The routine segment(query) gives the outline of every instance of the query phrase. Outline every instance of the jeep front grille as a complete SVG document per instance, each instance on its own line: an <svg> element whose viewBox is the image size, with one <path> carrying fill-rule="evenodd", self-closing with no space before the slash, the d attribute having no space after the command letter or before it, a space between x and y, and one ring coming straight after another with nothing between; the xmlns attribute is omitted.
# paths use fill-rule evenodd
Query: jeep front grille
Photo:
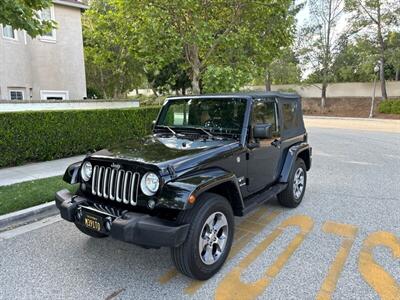
<svg viewBox="0 0 400 300"><path fill-rule="evenodd" d="M140 176L139 172L134 172L122 170L118 170L114 168L99 166L95 165L93 169L92 180L92 194L103 198L108 199L126 204L136 205L139 190Z"/></svg>

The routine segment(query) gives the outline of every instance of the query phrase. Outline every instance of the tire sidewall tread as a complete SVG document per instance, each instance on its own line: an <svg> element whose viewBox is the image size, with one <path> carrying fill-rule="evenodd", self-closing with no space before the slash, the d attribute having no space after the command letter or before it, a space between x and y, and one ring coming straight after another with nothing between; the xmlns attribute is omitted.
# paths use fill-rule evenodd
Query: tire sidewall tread
<svg viewBox="0 0 400 300"><path fill-rule="evenodd" d="M234 218L231 206L227 199L219 195L212 193L203 193L197 200L195 206L179 215L178 222L183 223L189 223L190 226L187 237L184 243L178 247L171 249L172 258L178 270L190 277L200 280L205 280L213 276L221 268L229 254L233 239L234 229ZM228 239L223 254L215 264L209 265L204 264L200 258L198 246L199 239L204 223L211 214L218 211L223 212L228 222Z"/></svg>

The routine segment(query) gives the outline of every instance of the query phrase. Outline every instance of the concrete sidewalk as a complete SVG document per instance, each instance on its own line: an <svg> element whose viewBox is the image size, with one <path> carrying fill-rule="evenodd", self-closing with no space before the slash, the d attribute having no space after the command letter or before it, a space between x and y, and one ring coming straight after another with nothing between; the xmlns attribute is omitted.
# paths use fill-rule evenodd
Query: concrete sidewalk
<svg viewBox="0 0 400 300"><path fill-rule="evenodd" d="M0 186L10 185L16 183L28 181L56 176L64 174L66 167L73 163L82 160L85 156L83 155L67 158L50 161L34 163L29 164L15 167L7 168L0 169Z"/></svg>
<svg viewBox="0 0 400 300"><path fill-rule="evenodd" d="M304 119L306 127L326 128L339 129L347 129L367 131L383 132L394 133L400 133L400 120L393 119L359 118L332 117L319 116L304 116Z"/></svg>

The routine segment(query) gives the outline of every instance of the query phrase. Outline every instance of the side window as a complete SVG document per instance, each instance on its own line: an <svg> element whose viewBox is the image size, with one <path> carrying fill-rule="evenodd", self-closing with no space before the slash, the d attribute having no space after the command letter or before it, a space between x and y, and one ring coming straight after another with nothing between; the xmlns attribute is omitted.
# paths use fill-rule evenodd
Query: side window
<svg viewBox="0 0 400 300"><path fill-rule="evenodd" d="M283 117L283 129L286 130L290 130L294 128L298 127L297 105L297 103L295 102L291 102L293 103L285 103L282 105Z"/></svg>
<svg viewBox="0 0 400 300"><path fill-rule="evenodd" d="M266 123L272 124L272 130L274 134L275 132L274 136L278 131L277 122L277 113L276 106L275 102L271 101L261 100L256 100L253 102L252 119L252 125L261 124L268 124Z"/></svg>

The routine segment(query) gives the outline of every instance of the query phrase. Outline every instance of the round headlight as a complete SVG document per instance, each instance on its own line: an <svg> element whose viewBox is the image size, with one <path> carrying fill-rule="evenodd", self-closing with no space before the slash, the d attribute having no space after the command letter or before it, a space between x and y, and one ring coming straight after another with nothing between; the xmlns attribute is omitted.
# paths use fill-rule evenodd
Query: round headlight
<svg viewBox="0 0 400 300"><path fill-rule="evenodd" d="M152 196L153 195L158 191L159 187L159 179L157 175L151 172L147 172L143 177L141 181L141 189L144 194L148 196Z"/></svg>
<svg viewBox="0 0 400 300"><path fill-rule="evenodd" d="M82 165L81 170L81 176L84 181L88 181L91 178L92 174L92 169L93 171L92 164L88 161L87 161Z"/></svg>

